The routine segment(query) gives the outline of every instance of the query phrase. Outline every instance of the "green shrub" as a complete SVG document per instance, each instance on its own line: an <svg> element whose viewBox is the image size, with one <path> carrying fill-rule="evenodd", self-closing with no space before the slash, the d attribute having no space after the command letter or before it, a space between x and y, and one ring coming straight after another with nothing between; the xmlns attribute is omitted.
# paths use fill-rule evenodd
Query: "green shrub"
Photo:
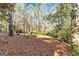
<svg viewBox="0 0 79 59"><path fill-rule="evenodd" d="M57 32L58 31L54 30L52 31L47 33L48 36L53 36L51 37L57 38L58 37Z"/></svg>
<svg viewBox="0 0 79 59"><path fill-rule="evenodd" d="M78 46L73 44L73 45L70 46L71 51L72 50L71 54L74 56L79 56L79 47Z"/></svg>
<svg viewBox="0 0 79 59"><path fill-rule="evenodd" d="M64 30L60 30L58 33L58 35L59 39L67 43L68 43L68 41L72 39L72 33L70 29L62 29Z"/></svg>
<svg viewBox="0 0 79 59"><path fill-rule="evenodd" d="M57 38L61 41L63 41L67 43L72 39L72 33L70 28L63 28L65 29L57 30L56 29L52 31L47 33L48 36L51 36Z"/></svg>
<svg viewBox="0 0 79 59"><path fill-rule="evenodd" d="M46 33L44 32L38 32L35 34L46 35Z"/></svg>

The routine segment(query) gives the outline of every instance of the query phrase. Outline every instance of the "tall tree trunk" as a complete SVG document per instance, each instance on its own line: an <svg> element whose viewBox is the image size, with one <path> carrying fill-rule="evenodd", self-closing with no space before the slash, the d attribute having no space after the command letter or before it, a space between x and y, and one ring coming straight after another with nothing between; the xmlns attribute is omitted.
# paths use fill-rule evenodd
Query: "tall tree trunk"
<svg viewBox="0 0 79 59"><path fill-rule="evenodd" d="M12 36L13 36L13 23L12 16L12 12L10 12L8 13L9 19L9 35Z"/></svg>
<svg viewBox="0 0 79 59"><path fill-rule="evenodd" d="M77 21L76 23L77 15L77 4L75 3L70 4L72 5L71 18L71 26L72 34L74 37L74 39L72 38L71 42L71 46L72 50L71 48L71 54L73 51L74 49L73 44L74 44L73 40L77 38L75 36L75 35L77 32ZM72 54L72 55L73 55L74 54Z"/></svg>
<svg viewBox="0 0 79 59"><path fill-rule="evenodd" d="M77 20L77 4L72 4L72 13L71 20L72 18L71 23L72 29L72 33L76 33L77 31L76 27L77 28L76 18Z"/></svg>

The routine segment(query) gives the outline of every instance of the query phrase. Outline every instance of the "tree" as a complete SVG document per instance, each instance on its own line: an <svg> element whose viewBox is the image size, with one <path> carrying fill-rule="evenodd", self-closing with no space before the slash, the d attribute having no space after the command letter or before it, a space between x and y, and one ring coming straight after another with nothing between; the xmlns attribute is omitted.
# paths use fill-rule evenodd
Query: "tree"
<svg viewBox="0 0 79 59"><path fill-rule="evenodd" d="M70 39L73 36L71 35L71 19L70 18L71 18L70 12L71 12L71 4L67 4L67 3L65 4L65 3L61 3L57 5L57 7L56 7L56 12L54 14L52 14L51 13L46 16L46 19L49 20L51 24L54 26L52 28L54 29L51 31L53 36L53 32L55 33L56 37L58 37L58 39L59 39L66 42L69 43L69 40L72 40ZM69 32L64 32L68 30ZM69 36L71 37L68 39ZM70 35L68 36L68 35ZM66 40L68 40L66 41ZM69 7L70 6L70 7ZM60 34L61 34L61 35Z"/></svg>
<svg viewBox="0 0 79 59"><path fill-rule="evenodd" d="M0 8L1 12L2 10L2 14L5 14L3 15L5 16L1 18L8 19L4 17L7 16L6 15L8 12L8 16L9 26L9 35L12 36L13 34L13 30L12 26L13 28L12 23L12 13L14 8L14 4L4 3L3 3L1 4L0 5L1 10Z"/></svg>
<svg viewBox="0 0 79 59"><path fill-rule="evenodd" d="M75 33L77 32L77 21L76 23L77 15L77 4L70 4L72 5L71 16L71 20L72 32Z"/></svg>
<svg viewBox="0 0 79 59"><path fill-rule="evenodd" d="M9 7L11 8L8 12L9 19L8 17L9 23L9 35L12 36L14 35L13 30L13 16L14 8L14 4L13 4Z"/></svg>
<svg viewBox="0 0 79 59"><path fill-rule="evenodd" d="M77 4L75 3L70 4L72 5L71 16L71 25L72 29L71 27L72 33L72 34L75 38L76 39L75 35L73 35L77 33L77 21L76 23L77 15ZM72 37L71 44L71 50L72 48L71 52L73 52L74 49L73 44L73 39Z"/></svg>

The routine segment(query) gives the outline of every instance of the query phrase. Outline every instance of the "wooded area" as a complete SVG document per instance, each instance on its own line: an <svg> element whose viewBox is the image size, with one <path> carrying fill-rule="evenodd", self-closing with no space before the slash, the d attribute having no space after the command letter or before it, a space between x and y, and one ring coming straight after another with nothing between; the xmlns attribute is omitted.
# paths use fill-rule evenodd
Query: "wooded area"
<svg viewBox="0 0 79 59"><path fill-rule="evenodd" d="M0 3L0 55L16 55L14 56L18 55L33 56L31 55L36 56L75 56L79 55L79 13L78 15L79 9L79 4L75 3L23 3L25 4L17 3Z"/></svg>

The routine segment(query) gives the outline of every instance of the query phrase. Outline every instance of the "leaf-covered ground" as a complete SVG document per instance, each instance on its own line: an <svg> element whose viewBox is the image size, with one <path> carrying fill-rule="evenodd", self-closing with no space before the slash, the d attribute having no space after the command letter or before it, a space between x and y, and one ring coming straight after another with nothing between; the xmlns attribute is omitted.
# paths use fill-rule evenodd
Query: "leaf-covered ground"
<svg viewBox="0 0 79 59"><path fill-rule="evenodd" d="M38 38L37 36L32 35L24 36L20 35L18 36L16 35L12 37L8 36L9 35L0 34L0 55L7 55L14 56L12 55L18 56L16 55L23 56L59 56L59 55L63 56L70 55L70 50L68 46L64 43L62 43L57 40L53 38L48 38L42 37Z"/></svg>

